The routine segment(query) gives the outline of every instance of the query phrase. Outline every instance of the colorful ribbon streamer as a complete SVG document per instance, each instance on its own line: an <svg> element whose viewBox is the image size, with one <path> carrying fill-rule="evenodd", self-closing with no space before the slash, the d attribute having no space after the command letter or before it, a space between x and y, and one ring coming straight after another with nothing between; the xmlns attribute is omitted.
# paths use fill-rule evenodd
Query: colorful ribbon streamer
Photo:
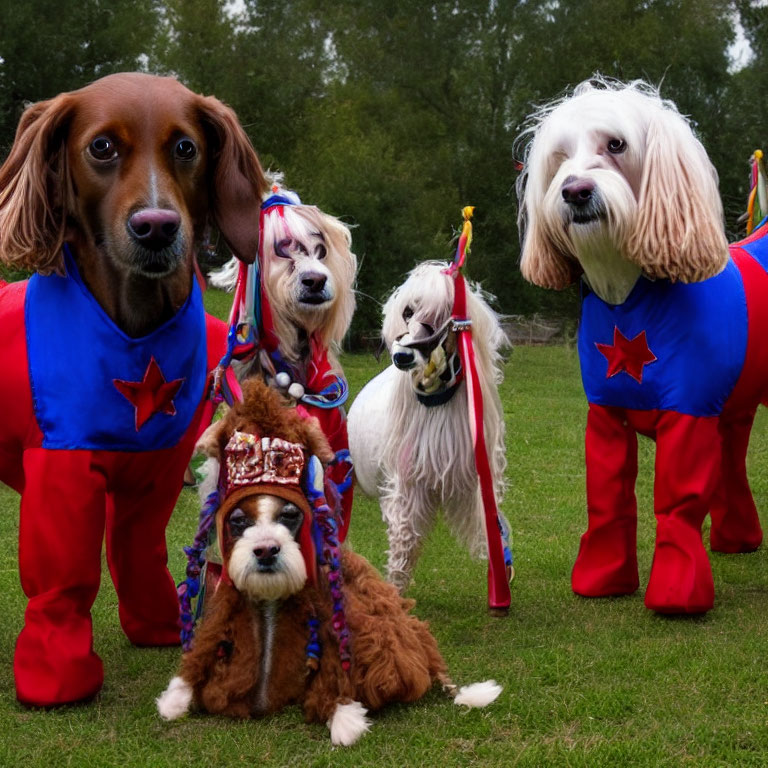
<svg viewBox="0 0 768 768"><path fill-rule="evenodd" d="M472 236L471 219L474 209L471 205L463 209L464 222L454 261L447 271L455 279L455 293L452 317L462 364L465 374L470 428L474 444L476 466L484 509L488 554L488 606L493 612L506 613L510 607L511 597L493 480L484 432L484 412L483 397L475 359L471 322L467 315L465 279L461 271L471 246Z"/></svg>

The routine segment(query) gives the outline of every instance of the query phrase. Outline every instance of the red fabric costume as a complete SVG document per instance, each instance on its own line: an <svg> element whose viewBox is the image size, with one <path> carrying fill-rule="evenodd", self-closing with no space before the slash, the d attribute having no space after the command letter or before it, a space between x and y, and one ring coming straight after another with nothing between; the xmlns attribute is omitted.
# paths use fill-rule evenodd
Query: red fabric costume
<svg viewBox="0 0 768 768"><path fill-rule="evenodd" d="M763 535L746 476L745 460L749 436L757 406L768 397L768 224L746 239L731 246L731 261L724 272L702 283L681 284L640 279L624 305L607 305L593 294L584 294L579 340L582 375L589 405L586 436L588 524L572 574L572 589L583 597L629 594L639 587L636 547L637 506L634 491L637 472L637 432L656 440L654 502L657 527L655 554L645 598L646 607L665 613L699 613L713 608L714 586L709 562L700 533L706 513L712 513L711 548L723 552L747 552L759 547Z"/></svg>
<svg viewBox="0 0 768 768"><path fill-rule="evenodd" d="M161 450L105 450L49 448L36 413L28 356L28 330L24 300L32 281L0 285L0 362L0 480L21 493L19 559L21 583L28 600L24 627L17 641L14 666L18 699L24 703L43 706L68 703L95 695L103 683L102 661L94 651L90 610L100 583L102 542L106 534L107 561L118 596L121 626L132 643L139 645L174 645L179 643L179 609L174 582L167 568L165 528L183 484L183 475L201 427L209 423L213 408L204 398L206 386L192 406L191 419L176 444ZM139 397L131 403L132 389L141 385L135 375L106 384L124 398L130 433L137 432L160 413L174 415L173 399L183 379L176 375L163 401L149 405ZM226 347L226 325L208 315L199 327L207 337L207 372L217 364ZM152 361L146 360L148 376L153 375ZM43 280L64 280L68 278L50 277ZM184 346L183 337L175 345ZM77 359L67 361L77 367Z"/></svg>

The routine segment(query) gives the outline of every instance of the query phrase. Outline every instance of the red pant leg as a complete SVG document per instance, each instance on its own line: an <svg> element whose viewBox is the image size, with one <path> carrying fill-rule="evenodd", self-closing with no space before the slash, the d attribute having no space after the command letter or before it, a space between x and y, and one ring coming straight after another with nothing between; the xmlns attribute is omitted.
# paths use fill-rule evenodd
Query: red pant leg
<svg viewBox="0 0 768 768"><path fill-rule="evenodd" d="M696 417L665 411L657 421L654 502L657 525L655 552L645 600L647 608L664 613L701 613L713 608L714 588L710 564L702 540L701 529L719 477L720 465L720 440L717 417Z"/></svg>
<svg viewBox="0 0 768 768"><path fill-rule="evenodd" d="M191 440L187 439L187 444L170 450L127 456L123 454L120 459L120 474L109 496L106 540L108 565L118 595L120 621L126 635L135 645L177 645L180 641L179 606L175 583L168 569L165 530L182 488L183 477L192 449Z"/></svg>
<svg viewBox="0 0 768 768"><path fill-rule="evenodd" d="M4 285L0 280L0 362L2 369L0 380L0 480L21 493L24 485L22 454L25 447L40 444L41 436L34 417L27 359L25 326L24 321L24 302L27 281Z"/></svg>
<svg viewBox="0 0 768 768"><path fill-rule="evenodd" d="M719 429L722 440L721 478L710 509L712 522L710 536L711 550L720 552L733 553L754 551L762 543L762 531L757 511L749 485L746 469L746 458L750 434L755 414L754 410L733 415L726 411L720 416Z"/></svg>
<svg viewBox="0 0 768 768"><path fill-rule="evenodd" d="M17 696L23 703L44 706L73 702L97 694L103 682L102 662L93 649L91 608L99 587L105 511L105 478L94 465L89 451L54 451L34 447L24 453L25 488L21 501L19 564L22 587L29 600L25 616L25 624L17 641L14 663Z"/></svg>
<svg viewBox="0 0 768 768"><path fill-rule="evenodd" d="M637 440L635 432L627 423L622 409L605 407L591 404L589 408L586 435L586 450L588 529L582 537L578 556L572 572L572 587L574 592L582 596L593 597L633 593L639 586L636 547L637 507L634 488L637 474Z"/></svg>

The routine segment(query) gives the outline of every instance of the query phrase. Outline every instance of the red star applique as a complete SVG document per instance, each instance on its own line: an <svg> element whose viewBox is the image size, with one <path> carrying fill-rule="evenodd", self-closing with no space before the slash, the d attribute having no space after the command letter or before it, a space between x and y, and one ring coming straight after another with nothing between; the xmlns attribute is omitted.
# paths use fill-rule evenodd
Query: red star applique
<svg viewBox="0 0 768 768"><path fill-rule="evenodd" d="M627 339L615 325L614 332L614 340L613 345L596 343L596 347L608 360L606 378L610 378L623 371L635 379L638 383L642 383L643 370L644 366L658 359L648 347L645 330L642 331L631 340Z"/></svg>
<svg viewBox="0 0 768 768"><path fill-rule="evenodd" d="M135 427L137 432L151 416L157 413L164 413L170 415L175 415L176 411L173 400L184 382L185 378L167 382L155 358L151 357L142 381L133 382L115 379L113 382L116 388L135 408Z"/></svg>

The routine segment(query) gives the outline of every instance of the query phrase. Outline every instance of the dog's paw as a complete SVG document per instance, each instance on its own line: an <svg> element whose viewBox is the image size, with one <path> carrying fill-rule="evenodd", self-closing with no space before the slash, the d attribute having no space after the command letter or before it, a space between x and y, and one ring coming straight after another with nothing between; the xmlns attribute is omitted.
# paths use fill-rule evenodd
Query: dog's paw
<svg viewBox="0 0 768 768"><path fill-rule="evenodd" d="M487 706L491 703L499 696L502 691L502 687L497 684L495 680L488 680L483 682L471 684L460 688L454 700L456 704L463 705L472 708L478 708Z"/></svg>
<svg viewBox="0 0 768 768"><path fill-rule="evenodd" d="M167 688L156 700L157 709L161 717L166 720L174 720L180 718L188 712L192 701L193 692L191 687L180 677L176 675L170 682Z"/></svg>
<svg viewBox="0 0 768 768"><path fill-rule="evenodd" d="M332 716L327 723L331 734L332 745L349 746L355 743L363 734L369 730L371 723L365 716L367 711L360 702L354 701L347 704L338 704Z"/></svg>
<svg viewBox="0 0 768 768"><path fill-rule="evenodd" d="M412 580L410 574L405 571L393 568L389 568L387 575L387 580L397 588L399 594L402 596L410 585Z"/></svg>

